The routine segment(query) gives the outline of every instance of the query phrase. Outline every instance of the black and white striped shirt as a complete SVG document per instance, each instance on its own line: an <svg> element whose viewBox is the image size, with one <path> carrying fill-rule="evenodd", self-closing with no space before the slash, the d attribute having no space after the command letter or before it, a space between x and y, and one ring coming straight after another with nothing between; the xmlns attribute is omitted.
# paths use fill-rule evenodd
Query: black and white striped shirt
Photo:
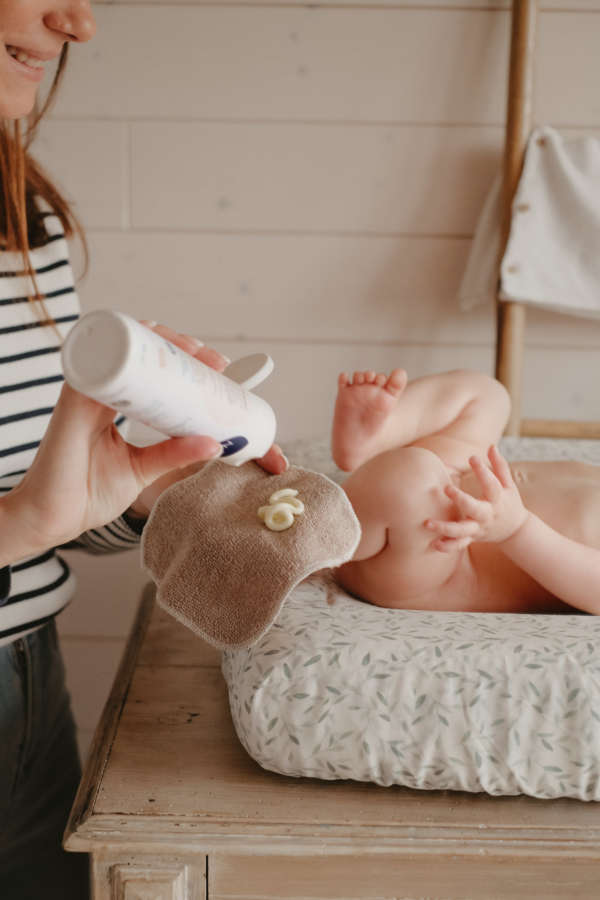
<svg viewBox="0 0 600 900"><path fill-rule="evenodd" d="M20 253L0 252L0 498L18 484L32 462L58 398L63 380L59 340L54 330L40 321L43 317L27 297L33 288L24 272ZM53 548L46 552L14 562L0 571L0 644L7 643L44 624L64 608L75 592L75 578L67 564ZM55 321L63 340L80 316L80 308L68 255L68 249L60 220L48 212L44 218L48 237L45 244L32 250L30 254L39 293L45 297L46 308ZM83 534L67 546L83 548L95 554L131 548L139 543L139 536L121 516L116 521Z"/></svg>

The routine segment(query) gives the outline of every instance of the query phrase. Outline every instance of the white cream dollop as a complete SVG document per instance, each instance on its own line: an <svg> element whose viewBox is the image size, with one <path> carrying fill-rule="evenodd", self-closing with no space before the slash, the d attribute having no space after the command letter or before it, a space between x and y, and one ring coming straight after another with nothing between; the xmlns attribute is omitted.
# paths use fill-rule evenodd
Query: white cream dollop
<svg viewBox="0 0 600 900"><path fill-rule="evenodd" d="M281 502L269 506L266 512L264 519L265 524L271 531L281 531L291 527L294 521L294 513L292 507L287 503Z"/></svg>
<svg viewBox="0 0 600 900"><path fill-rule="evenodd" d="M286 488L285 489L281 489L275 492L270 496L269 501L271 504L279 502L281 500L287 500L287 498L296 497L299 493L297 489Z"/></svg>
<svg viewBox="0 0 600 900"><path fill-rule="evenodd" d="M260 507L257 512L258 516L270 530L277 531L285 530L293 525L295 517L304 513L305 508L303 503L298 497L298 490L286 488L275 492L270 496L268 504Z"/></svg>

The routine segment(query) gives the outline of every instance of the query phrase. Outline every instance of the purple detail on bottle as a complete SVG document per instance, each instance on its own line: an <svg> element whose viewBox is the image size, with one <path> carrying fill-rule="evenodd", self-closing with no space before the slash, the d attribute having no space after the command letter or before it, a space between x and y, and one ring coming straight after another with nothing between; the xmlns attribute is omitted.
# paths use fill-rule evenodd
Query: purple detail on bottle
<svg viewBox="0 0 600 900"><path fill-rule="evenodd" d="M229 456L237 452L248 445L248 440L242 436L235 436L220 442L223 447L223 451L220 458Z"/></svg>

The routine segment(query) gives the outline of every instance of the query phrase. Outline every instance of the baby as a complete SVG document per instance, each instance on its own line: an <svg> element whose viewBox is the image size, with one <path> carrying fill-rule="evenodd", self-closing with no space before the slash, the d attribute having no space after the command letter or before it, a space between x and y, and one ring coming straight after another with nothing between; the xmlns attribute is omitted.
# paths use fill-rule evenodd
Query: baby
<svg viewBox="0 0 600 900"><path fill-rule="evenodd" d="M332 434L332 453L337 466L351 473L343 486L361 523L362 537L353 559L335 571L338 582L353 594L376 605L401 608L499 612L567 612L575 609L600 614L600 467L571 461L507 463L495 448L508 418L510 400L504 388L493 378L463 369L407 382L406 371L397 368L388 376L369 371L340 376Z"/></svg>

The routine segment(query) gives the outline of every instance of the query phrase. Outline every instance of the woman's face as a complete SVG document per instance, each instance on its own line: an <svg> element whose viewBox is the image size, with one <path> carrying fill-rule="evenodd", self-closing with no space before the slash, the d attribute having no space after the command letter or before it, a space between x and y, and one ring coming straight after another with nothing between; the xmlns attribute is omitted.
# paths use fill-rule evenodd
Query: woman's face
<svg viewBox="0 0 600 900"><path fill-rule="evenodd" d="M19 118L30 113L33 108L38 89L44 75L44 64L57 58L66 41L83 42L93 38L96 27L89 0L0 0L0 118Z"/></svg>

